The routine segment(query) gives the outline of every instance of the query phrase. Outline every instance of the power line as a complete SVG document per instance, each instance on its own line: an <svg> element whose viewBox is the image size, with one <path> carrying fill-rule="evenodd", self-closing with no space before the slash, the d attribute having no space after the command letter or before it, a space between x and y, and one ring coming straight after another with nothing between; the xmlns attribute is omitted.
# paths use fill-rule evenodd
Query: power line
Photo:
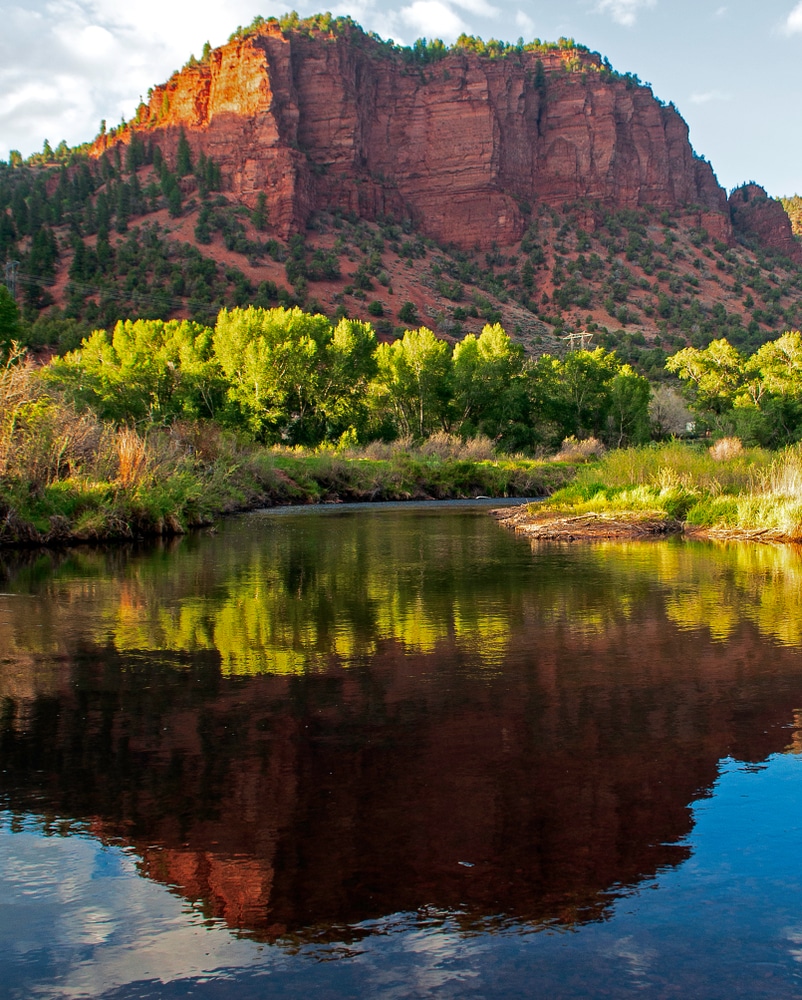
<svg viewBox="0 0 802 1000"><path fill-rule="evenodd" d="M14 260L6 262L4 271L5 277L5 283L13 299L16 301L17 297L17 279L20 265L19 261Z"/></svg>
<svg viewBox="0 0 802 1000"><path fill-rule="evenodd" d="M142 304L152 304L158 306L166 306L176 309L187 308L189 304L187 300L169 296L156 296L136 291L127 293L114 286L110 288L71 280L67 284L86 296L93 295L103 296L120 301L130 301L133 294ZM56 282L25 272L17 270L16 277L22 283L28 285L39 285L50 288L55 287ZM205 303L197 303L197 311L203 312L211 316L216 316L223 306L215 306ZM14 262L18 268L18 262Z"/></svg>

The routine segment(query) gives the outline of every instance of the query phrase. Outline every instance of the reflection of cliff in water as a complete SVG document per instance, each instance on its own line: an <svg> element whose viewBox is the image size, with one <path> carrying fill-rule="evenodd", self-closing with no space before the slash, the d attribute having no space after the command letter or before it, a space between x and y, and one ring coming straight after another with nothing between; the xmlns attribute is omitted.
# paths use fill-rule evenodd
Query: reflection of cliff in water
<svg viewBox="0 0 802 1000"><path fill-rule="evenodd" d="M20 595L3 608L13 652L0 667L4 706L0 792L7 807L36 814L84 818L101 837L119 837L138 848L145 871L234 926L270 939L283 934L343 935L342 925L420 908L463 911L466 923L498 919L571 922L599 918L615 893L686 857L691 801L711 786L722 756L758 760L787 746L794 709L802 703L798 652L764 642L756 616L730 620L725 639L695 620L677 628L677 603L701 592L711 576L732 606L739 591L737 567L700 561L687 546L643 546L616 563L616 550L531 550L503 533L492 553L495 525L466 520L453 544L432 543L454 551L464 583L442 559L431 569L381 567L391 612L407 631L387 635L388 612L368 603L360 612L355 597L380 584L369 551L357 562L368 583L332 579L337 553L299 568L296 548L244 546L246 560L235 561L236 539L172 554L159 575L159 554L132 560L115 579L103 571L45 574L33 590L57 628L27 645L23 638L38 623ZM262 635L272 642L291 616L300 657L314 645L317 669L282 675L232 676L221 649L164 642L165 622L215 620L214 602L228 614L259 575L270 578L278 610L270 611L270 590L261 597ZM472 646L453 622L471 611L505 630L491 657ZM321 637L343 635L342 622L352 622L349 652L338 656ZM407 608L425 607L427 639L416 644ZM681 563L673 585L655 567L670 558ZM103 626L82 608L96 600ZM307 609L288 607L293 586ZM151 641L156 621L163 642Z"/></svg>

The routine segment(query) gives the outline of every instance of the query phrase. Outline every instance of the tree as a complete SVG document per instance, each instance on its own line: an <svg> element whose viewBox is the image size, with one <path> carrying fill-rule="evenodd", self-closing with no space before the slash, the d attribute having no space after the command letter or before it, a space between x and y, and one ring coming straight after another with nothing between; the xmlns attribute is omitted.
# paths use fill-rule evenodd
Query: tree
<svg viewBox="0 0 802 1000"><path fill-rule="evenodd" d="M178 416L212 417L223 401L223 388L219 370L212 356L212 330L187 320L131 320L118 322L110 338L105 330L97 330L84 340L79 349L52 361L46 372L47 380L62 387L78 405L89 406L102 417L122 423L142 421L168 422Z"/></svg>
<svg viewBox="0 0 802 1000"><path fill-rule="evenodd" d="M659 385L654 389L649 405L649 413L656 435L661 438L682 435L687 432L689 423L693 421L691 412L679 393L671 387L666 385Z"/></svg>
<svg viewBox="0 0 802 1000"><path fill-rule="evenodd" d="M417 309L414 303L410 301L405 301L401 307L398 314L399 320L403 323L414 324L417 320Z"/></svg>
<svg viewBox="0 0 802 1000"><path fill-rule="evenodd" d="M583 350L571 352L562 360L545 354L527 369L526 375L533 416L539 420L538 435L550 445L557 445L567 436L582 438L594 436L616 445L629 441L639 441L648 436L648 412L649 390L648 381L619 360L616 355L599 347L592 351Z"/></svg>
<svg viewBox="0 0 802 1000"><path fill-rule="evenodd" d="M726 339L712 341L706 349L687 347L667 359L665 367L693 386L694 404L697 410L706 411L720 415L733 407L739 396L749 395L755 403L759 401L761 392L756 367L748 364L737 349L730 345Z"/></svg>
<svg viewBox="0 0 802 1000"><path fill-rule="evenodd" d="M449 345L436 337L430 329L423 327L417 330L407 331L401 340L379 346L376 357L378 369L373 392L374 410L390 409L397 428L401 433L421 438L425 437L435 429L447 429L451 389L452 360Z"/></svg>
<svg viewBox="0 0 802 1000"><path fill-rule="evenodd" d="M250 307L246 309L221 310L214 331L214 353L229 384L228 395L235 412L229 417L244 422L255 436L262 440L284 440L293 443L311 443L321 438L320 411L321 390L325 381L326 349L332 338L331 324L325 316L307 314L298 308L266 310Z"/></svg>
<svg viewBox="0 0 802 1000"><path fill-rule="evenodd" d="M638 374L628 365L623 365L608 383L609 402L606 439L611 444L619 448L626 444L637 444L647 442L650 436L649 415L649 406L651 391L648 380Z"/></svg>
<svg viewBox="0 0 802 1000"><path fill-rule="evenodd" d="M6 354L12 342L20 338L21 331L19 310L13 297L5 285L0 285L0 353Z"/></svg>
<svg viewBox="0 0 802 1000"><path fill-rule="evenodd" d="M526 417L526 394L521 378L523 366L523 349L513 342L499 324L485 326L479 337L469 334L455 346L453 356L453 395L454 415L461 434L468 436L483 434L498 439L505 435L510 436L512 425L525 423Z"/></svg>
<svg viewBox="0 0 802 1000"><path fill-rule="evenodd" d="M267 200L265 191L260 191L257 197L257 202L255 207L251 214L252 221L256 229L262 231L266 229L268 219Z"/></svg>
<svg viewBox="0 0 802 1000"><path fill-rule="evenodd" d="M344 318L338 324L325 348L325 363L319 388L317 405L323 424L324 438L332 440L338 439L343 433L352 432L358 437L365 427L368 416L368 387L377 372L376 349L376 338L371 324Z"/></svg>
<svg viewBox="0 0 802 1000"><path fill-rule="evenodd" d="M191 148L187 139L183 128L181 128L178 141L176 161L176 172L179 177L184 177L192 172L192 167Z"/></svg>

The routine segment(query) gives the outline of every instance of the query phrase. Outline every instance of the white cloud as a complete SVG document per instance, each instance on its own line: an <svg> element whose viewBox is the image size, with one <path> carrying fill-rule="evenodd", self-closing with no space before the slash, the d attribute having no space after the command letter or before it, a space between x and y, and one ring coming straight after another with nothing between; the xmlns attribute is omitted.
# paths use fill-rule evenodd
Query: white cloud
<svg viewBox="0 0 802 1000"><path fill-rule="evenodd" d="M802 2L799 2L789 14L785 23L785 29L788 34L802 33Z"/></svg>
<svg viewBox="0 0 802 1000"><path fill-rule="evenodd" d="M705 92L695 93L690 96L690 102L698 105L714 102L725 102L731 100L731 95L727 93L717 90L713 90Z"/></svg>
<svg viewBox="0 0 802 1000"><path fill-rule="evenodd" d="M633 26L641 9L650 8L656 6L656 0L599 0L597 11L604 13L609 13L615 22L628 27Z"/></svg>
<svg viewBox="0 0 802 1000"><path fill-rule="evenodd" d="M715 17L720 18L724 16L728 11L728 6L720 6L715 12Z"/></svg>
<svg viewBox="0 0 802 1000"><path fill-rule="evenodd" d="M453 39L463 32L468 32L468 27L451 7L439 0L415 0L411 5L402 9L400 13L402 20L420 35L430 38L440 37L446 40Z"/></svg>
<svg viewBox="0 0 802 1000"><path fill-rule="evenodd" d="M525 33L526 38L530 39L534 37L535 29L535 22L523 11L519 9L516 11L515 20L516 26Z"/></svg>
<svg viewBox="0 0 802 1000"><path fill-rule="evenodd" d="M485 0L450 0L454 5L472 14L483 17L497 17L501 12L497 7L493 6Z"/></svg>
<svg viewBox="0 0 802 1000"><path fill-rule="evenodd" d="M12 3L3 10L3 30L0 34L0 159L7 159L10 148L18 148L26 155L41 148L45 136L54 145L63 138L72 145L94 137L101 117L111 122L133 115L139 96L168 77L194 52L198 55L206 38L219 45L239 23L247 24L253 17L252 0L200 0L165 3L161 0L139 0L133 4L121 4L116 0L28 0L24 6ZM277 14L290 6L276 1Z"/></svg>

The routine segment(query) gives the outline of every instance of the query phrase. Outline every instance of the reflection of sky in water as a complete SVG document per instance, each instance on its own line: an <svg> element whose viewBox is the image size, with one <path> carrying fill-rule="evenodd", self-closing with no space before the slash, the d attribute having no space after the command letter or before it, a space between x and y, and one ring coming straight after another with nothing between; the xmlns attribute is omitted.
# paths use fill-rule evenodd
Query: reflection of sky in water
<svg viewBox="0 0 802 1000"><path fill-rule="evenodd" d="M725 760L712 796L695 803L691 859L614 902L611 919L572 930L525 928L493 934L460 932L457 915L397 915L365 925L366 938L347 947L303 948L296 954L236 938L218 924L207 923L166 889L137 876L136 859L120 848L103 846L87 835L43 837L31 824L12 834L8 816L0 828L0 980L11 997L235 997L373 997L389 1000L416 998L653 996L711 998L802 997L802 758L777 754L759 768Z"/></svg>

